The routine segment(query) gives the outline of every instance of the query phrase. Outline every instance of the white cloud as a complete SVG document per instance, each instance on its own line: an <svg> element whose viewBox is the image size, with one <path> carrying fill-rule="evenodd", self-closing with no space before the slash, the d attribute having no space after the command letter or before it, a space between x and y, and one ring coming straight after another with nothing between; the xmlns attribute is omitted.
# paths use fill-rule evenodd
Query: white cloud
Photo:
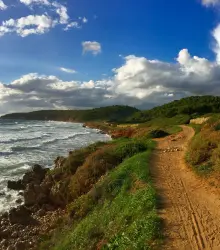
<svg viewBox="0 0 220 250"><path fill-rule="evenodd" d="M53 20L48 16L44 15L29 15L29 16L18 18L20 19L10 19L6 21L3 21L2 25L0 27L0 36L2 36L6 34L7 33L11 33L16 32L19 36L23 37L27 36L31 34L43 34L51 29L55 24Z"/></svg>
<svg viewBox="0 0 220 250"><path fill-rule="evenodd" d="M67 12L67 7L66 7L63 5L57 2L53 2L52 5L53 6L55 7L56 11L56 12L60 17L60 21L59 19L60 24L67 24L69 20L69 16Z"/></svg>
<svg viewBox="0 0 220 250"><path fill-rule="evenodd" d="M99 42L93 41L84 41L86 42L82 42L83 52L83 53L90 52L95 55L99 54L100 52L101 54L101 44Z"/></svg>
<svg viewBox="0 0 220 250"><path fill-rule="evenodd" d="M40 75L35 73L25 75L16 80L6 85L0 83L0 101L1 99L0 113L6 113L14 111L27 111L31 109L43 109L64 108L82 108L121 104L147 108L183 97L193 95L220 95L220 65L219 61L220 47L220 29L218 25L212 34L216 42L215 50L216 54L216 61L210 61L205 58L191 55L187 49L182 49L178 54L174 63L156 60L150 60L145 57L139 57L134 55L130 55L123 58L124 62L121 66L113 70L113 76L108 78L107 76L103 79L97 81L93 80L81 82L79 81L64 81L55 76ZM96 42L86 42L83 47L85 52L91 52L95 54L101 50L101 46L97 46ZM3 28L9 29L19 22L12 20L7 21ZM21 22L19 27L24 28L29 22ZM65 72L73 69L63 68Z"/></svg>
<svg viewBox="0 0 220 250"><path fill-rule="evenodd" d="M64 72L72 74L76 73L77 72L73 69L72 69L61 67L60 70Z"/></svg>
<svg viewBox="0 0 220 250"><path fill-rule="evenodd" d="M26 5L31 5L35 4L44 5L50 5L49 1L47 0L20 0L20 2Z"/></svg>
<svg viewBox="0 0 220 250"><path fill-rule="evenodd" d="M24 37L33 34L43 34L49 31L53 28L58 25L64 25L64 30L68 30L71 28L81 28L81 25L77 22L70 21L70 17L69 16L67 7L57 1L41 0L20 0L20 4L21 3L29 7L30 10L35 13L34 15L30 15L18 18L19 19L13 19L13 18L3 21L0 27L0 36L10 33L15 33L20 36ZM36 5L44 6L44 13L39 15L36 14L36 9L32 8ZM0 9L5 9L8 7L0 0ZM88 21L85 17L81 21L82 25Z"/></svg>
<svg viewBox="0 0 220 250"><path fill-rule="evenodd" d="M81 28L81 27L78 22L74 21L75 22L71 22L63 29L66 31L67 31L72 28Z"/></svg>
<svg viewBox="0 0 220 250"><path fill-rule="evenodd" d="M83 23L87 23L88 21L89 20L85 17L83 17L82 20Z"/></svg>
<svg viewBox="0 0 220 250"><path fill-rule="evenodd" d="M6 10L7 9L7 5L1 0L0 1L0 10Z"/></svg>
<svg viewBox="0 0 220 250"><path fill-rule="evenodd" d="M220 4L220 0L202 0L202 4L208 7L208 6L212 6L219 5Z"/></svg>

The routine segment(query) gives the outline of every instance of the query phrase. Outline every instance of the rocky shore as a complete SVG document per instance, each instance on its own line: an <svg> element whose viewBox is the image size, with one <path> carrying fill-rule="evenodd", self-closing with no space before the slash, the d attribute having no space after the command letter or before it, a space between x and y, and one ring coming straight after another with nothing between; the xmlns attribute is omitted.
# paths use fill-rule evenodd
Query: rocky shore
<svg viewBox="0 0 220 250"><path fill-rule="evenodd" d="M65 211L65 205L62 200L58 189L54 189L54 176L49 174L49 169L43 167L39 165L34 165L31 171L26 173L21 180L15 181L8 181L8 188L16 190L20 190L19 194L23 199L20 198L23 204L9 210L11 211L5 213L0 216L0 250L16 250L37 249L37 244L41 236L51 232L54 228L58 219L64 215ZM61 167L62 157L59 157L55 162L55 168Z"/></svg>
<svg viewBox="0 0 220 250"><path fill-rule="evenodd" d="M39 165L34 165L31 170L25 173L22 179L16 181L8 180L8 189L10 189L18 191L18 198L16 202L21 205L12 208L0 216L0 250L37 250L39 242L42 236L47 235L53 232L57 225L57 223L66 213L67 200L63 196L62 190L66 179L68 179L65 172L61 171L66 159L63 157L58 157L54 162L54 171L52 171ZM83 125L95 129L99 129L99 133L103 133L107 134L111 130L102 129L96 125L85 124ZM73 152L69 152L70 155Z"/></svg>

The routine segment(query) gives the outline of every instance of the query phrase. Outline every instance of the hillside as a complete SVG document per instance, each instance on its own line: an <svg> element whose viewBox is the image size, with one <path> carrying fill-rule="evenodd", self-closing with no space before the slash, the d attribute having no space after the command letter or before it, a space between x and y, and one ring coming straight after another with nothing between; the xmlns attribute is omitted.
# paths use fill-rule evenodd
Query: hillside
<svg viewBox="0 0 220 250"><path fill-rule="evenodd" d="M162 105L149 110L145 110L141 111L133 107L116 105L112 106L98 108L87 110L48 110L36 111L28 113L20 113L8 114L1 117L3 119L17 119L40 120L51 120L64 121L87 122L99 122L106 121L120 123L140 123L147 122L154 119L161 118L172 118L178 116L179 123L187 123L191 119L207 113L220 113L220 97L214 96L192 96L180 100L176 100L167 104ZM181 116L183 119L181 120Z"/></svg>
<svg viewBox="0 0 220 250"><path fill-rule="evenodd" d="M127 121L132 123L132 122L136 123L137 122L145 122L155 118L163 118L161 117L171 118L179 115L188 115L190 119L191 118L197 117L204 114L211 113L219 113L220 111L220 97L214 96L191 96L193 97L189 97L174 101L164 105L156 107L150 110L143 111L139 111L132 115Z"/></svg>
<svg viewBox="0 0 220 250"><path fill-rule="evenodd" d="M45 120L68 121L82 122L95 121L111 121L109 122L119 121L123 119L126 119L131 116L139 110L137 109L132 107L115 105L116 106L111 106L98 108L87 110L47 110L37 111L26 113L18 113L8 114L1 117L3 119L17 119L38 120Z"/></svg>

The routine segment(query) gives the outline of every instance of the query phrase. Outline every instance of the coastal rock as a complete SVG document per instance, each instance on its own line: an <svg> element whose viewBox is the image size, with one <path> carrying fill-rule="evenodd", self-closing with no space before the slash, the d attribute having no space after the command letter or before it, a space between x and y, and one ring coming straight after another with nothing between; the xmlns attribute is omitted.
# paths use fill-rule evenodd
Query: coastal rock
<svg viewBox="0 0 220 250"><path fill-rule="evenodd" d="M15 247L11 245L11 246L8 247L7 250L15 250Z"/></svg>
<svg viewBox="0 0 220 250"><path fill-rule="evenodd" d="M46 174L49 170L48 168L44 168L41 166L37 164L33 166L32 170L28 172L23 176L22 183L26 186L28 184L32 183L36 184L40 184L43 180L44 179Z"/></svg>
<svg viewBox="0 0 220 250"><path fill-rule="evenodd" d="M33 222L33 218L31 216L31 211L27 208L24 206L22 205L16 208L12 208L9 212L9 220L11 224L18 224L25 225L32 224Z"/></svg>
<svg viewBox="0 0 220 250"><path fill-rule="evenodd" d="M9 180L7 185L9 189L17 190L17 191L21 190L25 190L26 186L31 183L37 184L41 184L41 183L44 179L46 175L46 174L49 170L48 168L44 168L41 166L37 164L33 166L32 170L24 174L22 180L14 181Z"/></svg>
<svg viewBox="0 0 220 250"><path fill-rule="evenodd" d="M25 185L23 184L22 180L14 181L10 181L9 179L7 186L9 189L15 190L19 191L17 190L24 190L25 189Z"/></svg>
<svg viewBox="0 0 220 250"><path fill-rule="evenodd" d="M24 201L20 198L16 200L17 205L18 204L20 204Z"/></svg>
<svg viewBox="0 0 220 250"><path fill-rule="evenodd" d="M44 192L44 191L40 185L35 184L31 183L32 184L28 184L24 192L24 202L25 206L32 206L36 204L43 204L47 202L47 196Z"/></svg>
<svg viewBox="0 0 220 250"><path fill-rule="evenodd" d="M15 250L24 250L28 248L26 248L27 244L23 241L19 241L21 242L16 242L15 246Z"/></svg>
<svg viewBox="0 0 220 250"><path fill-rule="evenodd" d="M0 228L0 239L7 239L10 233L9 230L2 228Z"/></svg>

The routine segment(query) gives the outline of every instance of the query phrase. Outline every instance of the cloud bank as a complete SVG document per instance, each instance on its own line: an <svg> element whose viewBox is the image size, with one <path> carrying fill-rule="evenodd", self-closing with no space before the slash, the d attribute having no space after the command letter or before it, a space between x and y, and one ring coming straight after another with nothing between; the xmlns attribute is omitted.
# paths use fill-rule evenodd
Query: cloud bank
<svg viewBox="0 0 220 250"><path fill-rule="evenodd" d="M178 54L176 58L176 62L172 63L156 60L150 60L144 57L139 57L132 55L124 57L124 63L119 67L113 70L113 77L102 79L98 81L91 80L87 82L73 81L64 81L54 76L40 75L36 73L27 74L16 80L10 83L0 85L0 96L1 104L0 113L5 113L17 111L26 111L34 109L75 108L80 108L96 107L117 104L129 105L143 108L147 108L183 97L193 95L213 94L214 95L220 94L220 64L197 56L191 56L187 49L182 49ZM70 69L63 68L63 71L69 71ZM215 44L219 45L217 39Z"/></svg>

